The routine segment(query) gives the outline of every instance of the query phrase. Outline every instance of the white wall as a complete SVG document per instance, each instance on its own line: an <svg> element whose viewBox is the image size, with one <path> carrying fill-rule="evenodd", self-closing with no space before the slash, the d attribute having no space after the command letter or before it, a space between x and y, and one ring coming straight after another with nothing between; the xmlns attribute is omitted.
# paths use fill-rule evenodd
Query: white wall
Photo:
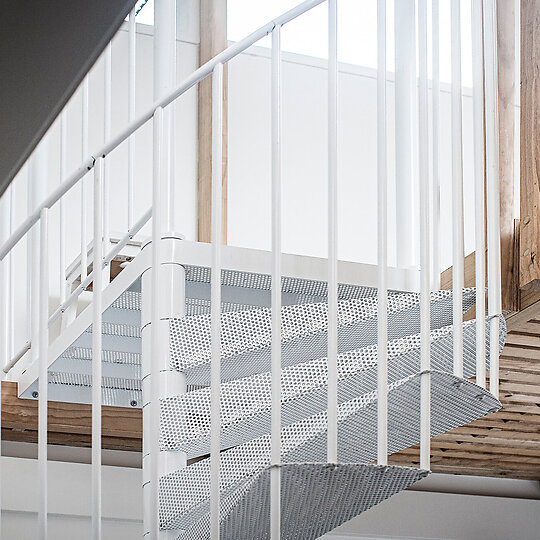
<svg viewBox="0 0 540 540"><path fill-rule="evenodd" d="M477 495L460 495L435 491L427 492L409 490L402 492L323 537L329 540L344 540L384 538L388 539L487 540L531 540L538 537L540 522L540 501L536 499L523 499ZM49 537L55 540L85 540L90 538L91 469L89 464L51 461L49 465ZM37 538L37 460L3 457L0 463L2 478L2 539ZM103 488L103 540L131 540L142 537L142 509L141 470L137 468L103 466L102 474ZM506 490L508 480L489 479L489 491L496 491L499 484ZM510 481L524 484L529 495L534 496L536 491L529 481ZM440 475L439 483L445 483L444 475ZM521 484L512 488L523 492Z"/></svg>

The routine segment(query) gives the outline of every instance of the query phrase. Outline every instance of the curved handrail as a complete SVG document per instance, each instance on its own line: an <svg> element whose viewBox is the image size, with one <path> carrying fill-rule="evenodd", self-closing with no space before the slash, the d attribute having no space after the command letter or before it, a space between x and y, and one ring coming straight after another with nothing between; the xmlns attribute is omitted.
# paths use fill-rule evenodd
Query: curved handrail
<svg viewBox="0 0 540 540"><path fill-rule="evenodd" d="M73 173L34 210L0 248L0 261L2 261L6 256L39 220L40 213L43 209L50 208L84 177L94 166L96 157L105 157L127 139L136 131L152 118L157 109L166 107L206 77L211 74L216 64L224 64L273 31L278 26L282 26L327 0L307 0L261 27L240 41L232 45L197 69L172 91L161 99L157 101L145 112L131 123L122 131L84 161L77 170Z"/></svg>

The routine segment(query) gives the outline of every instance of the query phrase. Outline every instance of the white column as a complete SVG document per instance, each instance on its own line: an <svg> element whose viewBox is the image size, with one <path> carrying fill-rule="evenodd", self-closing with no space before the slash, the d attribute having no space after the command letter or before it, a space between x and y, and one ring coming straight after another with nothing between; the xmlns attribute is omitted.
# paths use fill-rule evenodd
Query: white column
<svg viewBox="0 0 540 540"><path fill-rule="evenodd" d="M415 124L414 119L416 104L416 48L415 15L415 0L395 0L395 136L396 206L396 253L397 267L412 267L416 262L416 246L415 238L416 234L414 204L415 191L414 186L414 157Z"/></svg>

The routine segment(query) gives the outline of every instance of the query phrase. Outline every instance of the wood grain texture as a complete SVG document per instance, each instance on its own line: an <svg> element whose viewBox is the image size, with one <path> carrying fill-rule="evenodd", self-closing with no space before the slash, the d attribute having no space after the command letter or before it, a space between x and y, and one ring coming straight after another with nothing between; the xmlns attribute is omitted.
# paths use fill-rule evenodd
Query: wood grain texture
<svg viewBox="0 0 540 540"><path fill-rule="evenodd" d="M91 405L86 405L50 401L48 407L48 440L50 444L54 444L81 447L91 447ZM15 382L2 381L2 440L30 442L37 442L38 418L38 404L37 400L17 398L17 386ZM140 409L103 406L102 411L102 448L109 449L135 451L142 451L142 413Z"/></svg>
<svg viewBox="0 0 540 540"><path fill-rule="evenodd" d="M211 160L212 148L212 80L210 76L199 83L198 92L198 240L202 242L211 242L211 204L212 172ZM203 64L211 59L227 47L227 0L200 0L200 32L199 65ZM227 244L227 180L228 164L227 153L228 99L227 66L224 66L223 75L223 180L222 217L222 243Z"/></svg>
<svg viewBox="0 0 540 540"><path fill-rule="evenodd" d="M497 0L497 42L498 64L498 101L499 123L499 164L501 268L502 309L506 311L516 311L514 252L514 150L515 114L515 2L506 0Z"/></svg>
<svg viewBox="0 0 540 540"><path fill-rule="evenodd" d="M431 442L431 467L433 472L482 476L517 478L540 480L540 303L509 318L507 343L500 357L500 397L503 407L500 411L436 437ZM419 447L417 445L390 456L389 463L419 466Z"/></svg>
<svg viewBox="0 0 540 540"><path fill-rule="evenodd" d="M540 153L540 34L540 3L536 0L521 0L521 101L520 154L520 287L540 291L540 255L539 251L540 221L539 211L540 199L539 165Z"/></svg>

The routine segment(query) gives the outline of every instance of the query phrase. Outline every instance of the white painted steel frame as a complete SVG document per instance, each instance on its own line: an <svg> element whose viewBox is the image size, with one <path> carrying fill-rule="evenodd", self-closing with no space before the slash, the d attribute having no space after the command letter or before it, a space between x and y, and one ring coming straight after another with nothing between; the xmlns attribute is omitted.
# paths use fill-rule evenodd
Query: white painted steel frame
<svg viewBox="0 0 540 540"><path fill-rule="evenodd" d="M452 257L453 297L453 341L454 375L463 377L463 327L462 292L464 285L464 222L463 199L463 169L462 126L462 76L461 53L461 11L460 6L461 0L451 0L451 69L452 73L451 96L451 131L452 161Z"/></svg>
<svg viewBox="0 0 540 540"><path fill-rule="evenodd" d="M431 265L430 254L430 208L429 147L428 98L428 68L427 45L428 26L427 19L427 0L418 0L418 41L419 75L418 98L418 143L420 231L420 279L421 283L420 300L421 356L421 372L422 370L420 405L420 468L425 469L430 469L430 376L429 372L430 368L430 269Z"/></svg>
<svg viewBox="0 0 540 540"><path fill-rule="evenodd" d="M61 198L59 202L59 277L60 299L60 304L64 303L66 299L65 269L66 271L66 253L65 249L66 237L65 199ZM67 113L65 109L61 112L60 123L60 181L66 176L67 163Z"/></svg>
<svg viewBox="0 0 540 540"><path fill-rule="evenodd" d="M438 290L440 287L440 275L441 271L440 256L440 147L440 19L439 0L432 0L432 30L431 34L432 38L432 175L431 179L432 193L431 228L432 241L431 248L432 270L431 280L433 290Z"/></svg>
<svg viewBox="0 0 540 540"><path fill-rule="evenodd" d="M483 37L483 27L482 0L472 0L471 5L473 88L473 126L474 148L474 176L475 202L474 206L475 224L475 282L477 294L476 299L476 384L486 389L486 364L485 355L486 351L485 340L486 335L485 320L485 287L486 281L485 254L485 183L484 142L485 138L484 123L484 88Z"/></svg>
<svg viewBox="0 0 540 540"><path fill-rule="evenodd" d="M93 269L94 267L92 302L93 315L92 332L92 540L100 540L102 536L102 496L101 473L102 382L102 334L101 329L102 325L103 297L103 273L101 267L103 258L104 210L104 158L98 158L94 170L93 258Z"/></svg>
<svg viewBox="0 0 540 540"><path fill-rule="evenodd" d="M281 44L281 26L277 25L272 34L271 85L271 122L272 184L272 267L271 278L272 339L271 348L271 393L272 397L271 412L271 473L270 540L281 540L281 507L280 500L281 488L280 483L281 473L279 467L281 463L281 309L282 305L281 296L281 239L282 193L281 189L282 175L282 79Z"/></svg>
<svg viewBox="0 0 540 540"><path fill-rule="evenodd" d="M388 343L388 317L387 313L388 301L388 279L387 274L388 258L387 253L388 249L387 172L387 113L386 90L386 56L387 52L386 41L386 0L378 0L377 5L377 193L378 287L377 344L378 348L377 399L377 464L386 466L388 459Z"/></svg>
<svg viewBox="0 0 540 540"><path fill-rule="evenodd" d="M500 225L499 165L498 110L497 32L496 17L496 0L484 0L484 46L485 80L486 164L487 206L488 279L488 315L493 317L501 313ZM499 392L499 353L497 344L498 324L498 319L492 318L490 325L490 392L498 398Z"/></svg>
<svg viewBox="0 0 540 540"><path fill-rule="evenodd" d="M135 117L136 93L136 12L134 7L129 15L129 43L128 84L128 122L132 123ZM133 220L134 190L134 158L135 144L134 137L130 136L128 139L128 147L127 202L128 229L132 228Z"/></svg>
<svg viewBox="0 0 540 540"><path fill-rule="evenodd" d="M38 461L39 477L38 482L39 490L38 537L42 540L47 540L47 491L48 487L47 476L47 429L48 421L47 417L48 403L48 344L49 340L48 321L49 294L48 249L48 209L42 209L39 224L39 238L40 252L39 263L40 267L39 298L39 375L38 398Z"/></svg>
<svg viewBox="0 0 540 540"><path fill-rule="evenodd" d="M221 313L221 267L222 202L223 116L223 64L218 63L213 70L212 79L212 207L211 234L212 257L211 272L211 410L211 430L210 453L211 466L210 477L210 540L219 540L220 534L219 518L220 502L219 477L220 469L220 425L221 341L220 337L221 327L220 317Z"/></svg>
<svg viewBox="0 0 540 540"><path fill-rule="evenodd" d="M109 142L111 135L112 111L112 44L110 41L105 49L104 56L104 143ZM109 246L110 230L110 210L109 206L110 190L110 159L104 156L103 161L103 225L104 251L106 252Z"/></svg>
<svg viewBox="0 0 540 540"><path fill-rule="evenodd" d="M327 459L328 463L337 463L338 458L337 439L337 409L338 405L337 392L337 358L338 344L337 323L338 271L337 260L338 238L337 203L337 150L337 120L338 106L337 99L338 75L337 52L337 0L328 0L328 29L329 37L328 60L328 337L328 426Z"/></svg>
<svg viewBox="0 0 540 540"><path fill-rule="evenodd" d="M150 509L149 513L150 539L157 540L159 533L159 461L158 456L160 451L159 442L160 411L159 396L160 389L159 380L159 364L158 360L161 356L161 347L159 330L160 312L160 290L162 219L163 158L163 109L159 106L154 114L153 135L153 181L152 204L152 272L151 288L152 292L151 309L151 358L155 360L151 362L150 377L150 398L149 430L150 440L148 445L150 453Z"/></svg>
<svg viewBox="0 0 540 540"><path fill-rule="evenodd" d="M81 202L80 229L81 267L81 281L85 279L87 275L87 188L87 179L83 176L81 182ZM88 96L89 76L85 75L82 86L81 135L82 160L88 153L88 144L89 100Z"/></svg>

